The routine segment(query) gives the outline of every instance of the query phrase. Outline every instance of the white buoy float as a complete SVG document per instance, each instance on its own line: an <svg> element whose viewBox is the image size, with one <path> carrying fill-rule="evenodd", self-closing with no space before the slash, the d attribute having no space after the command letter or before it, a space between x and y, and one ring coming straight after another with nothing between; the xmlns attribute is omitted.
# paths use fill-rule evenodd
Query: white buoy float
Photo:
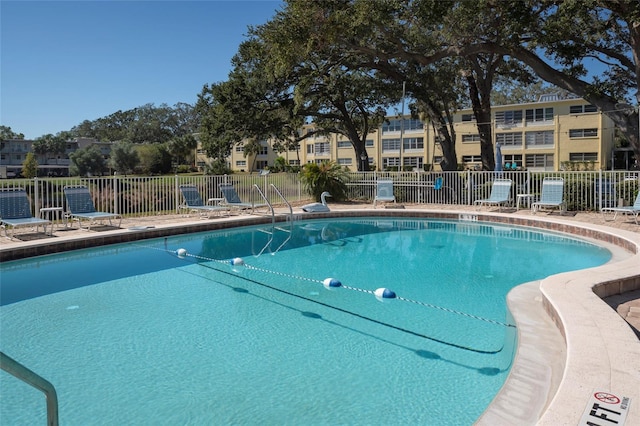
<svg viewBox="0 0 640 426"><path fill-rule="evenodd" d="M374 295L375 295L377 299L381 300L381 301L385 299L392 299L396 298L396 293L391 290L387 288L379 288L374 291Z"/></svg>
<svg viewBox="0 0 640 426"><path fill-rule="evenodd" d="M238 257L235 258L230 260L230 264L234 266L242 266L244 265L244 261L242 258Z"/></svg>
<svg viewBox="0 0 640 426"><path fill-rule="evenodd" d="M340 281L334 278L327 278L323 281L323 286L324 284L325 288L330 289L339 287L343 284Z"/></svg>
<svg viewBox="0 0 640 426"><path fill-rule="evenodd" d="M182 248L179 248L176 252L176 253L178 257L182 258L186 257L187 253L188 253L186 249Z"/></svg>

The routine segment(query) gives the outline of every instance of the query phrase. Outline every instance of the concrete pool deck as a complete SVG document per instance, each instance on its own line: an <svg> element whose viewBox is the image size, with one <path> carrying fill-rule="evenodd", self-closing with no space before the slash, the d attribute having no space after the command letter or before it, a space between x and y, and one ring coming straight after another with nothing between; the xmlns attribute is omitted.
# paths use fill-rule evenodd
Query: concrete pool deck
<svg viewBox="0 0 640 426"><path fill-rule="evenodd" d="M534 424L546 425L579 424L594 390L631 398L625 425L640 425L640 341L637 334L640 327L640 228L628 216L605 222L599 213L581 213L566 215L539 213L534 216L530 210L506 210L501 213L491 208L476 209L468 206L405 205L374 210L376 215L409 217L415 215L485 221L527 226L535 223L544 229L569 232L585 238L601 237L606 244L625 247L627 255L614 255L616 261L598 268L556 275L537 282L519 286L509 294L508 303L518 326L519 346L511 373L503 388L477 423L489 425ZM270 218L254 215L214 217L204 220L197 216L168 215L157 217L124 218L120 228L94 226L91 231L63 228L54 229L53 235L18 233L25 241L0 238L0 261L32 255L175 234L223 228L231 224L238 225L271 222ZM333 216L373 214L372 204L330 203ZM323 214L306 214L294 207L294 214L306 217L324 217ZM288 210L277 209L278 214L287 214Z"/></svg>

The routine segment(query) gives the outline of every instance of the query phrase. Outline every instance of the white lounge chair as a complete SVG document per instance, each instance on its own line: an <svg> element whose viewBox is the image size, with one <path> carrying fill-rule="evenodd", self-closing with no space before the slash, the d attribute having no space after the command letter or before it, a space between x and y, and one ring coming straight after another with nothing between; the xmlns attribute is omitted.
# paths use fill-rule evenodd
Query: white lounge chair
<svg viewBox="0 0 640 426"><path fill-rule="evenodd" d="M561 178L544 178L542 185L542 189L540 199L539 201L532 203L532 210L534 214L542 208L557 208L563 213L565 209L565 204L563 198L564 180Z"/></svg>
<svg viewBox="0 0 640 426"><path fill-rule="evenodd" d="M211 205L205 204L196 186L194 185L180 185L179 188L184 199L184 203L178 207L185 210L197 212L202 216L209 216L213 213L229 212L229 208L221 205Z"/></svg>
<svg viewBox="0 0 640 426"><path fill-rule="evenodd" d="M89 221L86 229L90 230L92 224L97 221L108 220L111 227L112 225L112 219L119 219L118 228L121 224L122 216L118 214L106 212L96 211L91 195L87 186L81 185L76 186L65 186L63 190L67 203L67 215L73 220L77 221L81 230L83 220Z"/></svg>
<svg viewBox="0 0 640 426"><path fill-rule="evenodd" d="M601 212L603 215L603 219L606 220L605 213L614 213L613 220L614 222L619 212L620 213L626 215L633 215L635 223L638 224L638 217L640 213L640 191L639 191L634 203L632 206L610 207L605 207L601 208Z"/></svg>
<svg viewBox="0 0 640 426"><path fill-rule="evenodd" d="M40 225L43 225L45 235L46 233L46 227L51 221L32 216L30 202L26 190L20 188L15 189L0 190L0 222L7 238L12 238L15 233L15 228L26 227L31 227L35 226L37 232ZM11 237L8 232L8 227L13 230Z"/></svg>
<svg viewBox="0 0 640 426"><path fill-rule="evenodd" d="M219 187L224 198L224 201L222 201L221 205L233 208L240 210L251 210L251 214L256 210L254 209L268 206L265 204L257 204L253 202L245 202L241 200L235 188L232 184L220 184Z"/></svg>
<svg viewBox="0 0 640 426"><path fill-rule="evenodd" d="M500 211L503 206L511 202L511 195L512 179L495 179L493 182L491 192L489 198L476 200L474 202L478 209L483 205L497 205Z"/></svg>
<svg viewBox="0 0 640 426"><path fill-rule="evenodd" d="M394 193L393 181L381 179L377 181L376 188L376 194L374 198L374 209L378 201L385 202L391 202L396 203L396 199Z"/></svg>

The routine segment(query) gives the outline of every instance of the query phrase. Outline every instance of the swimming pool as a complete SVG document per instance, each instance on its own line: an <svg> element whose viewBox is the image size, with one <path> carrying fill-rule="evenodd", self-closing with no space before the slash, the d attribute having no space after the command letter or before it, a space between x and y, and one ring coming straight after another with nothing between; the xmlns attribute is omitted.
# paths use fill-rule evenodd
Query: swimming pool
<svg viewBox="0 0 640 426"><path fill-rule="evenodd" d="M367 219L300 222L277 229L264 226L183 236L2 264L2 350L50 380L58 388L62 424L85 424L99 418L106 424L145 422L159 423L374 424L470 424L480 415L505 380L513 355L515 330L504 305L505 295L512 286L563 271L599 265L609 260L610 252L587 242L527 229L485 224L426 220L373 218ZM42 395L5 374L1 375L3 418L15 424L29 424L44 420ZM371 293L378 287L390 288L402 298L380 302ZM327 276L339 279L344 286L328 291L321 283ZM247 266L231 266L227 260L242 256ZM37 291L23 283L45 283ZM181 247L189 254L181 259L175 253Z"/></svg>

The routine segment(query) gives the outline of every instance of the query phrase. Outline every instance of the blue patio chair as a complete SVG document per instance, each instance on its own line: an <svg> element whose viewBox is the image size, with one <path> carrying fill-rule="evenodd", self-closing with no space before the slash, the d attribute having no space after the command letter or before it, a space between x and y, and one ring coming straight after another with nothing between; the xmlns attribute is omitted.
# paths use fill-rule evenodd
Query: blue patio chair
<svg viewBox="0 0 640 426"><path fill-rule="evenodd" d="M396 199L394 193L394 188L392 180L384 179L379 179L376 184L376 193L373 204L375 208L378 201L385 202L391 202L396 203Z"/></svg>
<svg viewBox="0 0 640 426"><path fill-rule="evenodd" d="M433 189L436 190L441 190L443 186L443 177L439 176L441 177L437 177L434 183Z"/></svg>
<svg viewBox="0 0 640 426"><path fill-rule="evenodd" d="M233 208L240 210L249 210L253 213L255 209L267 206L266 204L257 204L253 202L245 202L241 200L235 188L232 184L220 184L219 187L224 199L221 203L221 205Z"/></svg>
<svg viewBox="0 0 640 426"><path fill-rule="evenodd" d="M111 227L112 225L112 219L119 219L118 226L119 228L123 217L118 214L106 212L96 211L91 195L87 186L81 185L76 186L65 186L63 190L67 203L67 214L70 219L78 222L80 229L82 229L82 221L88 221L87 230L90 230L92 224L97 221L108 220Z"/></svg>
<svg viewBox="0 0 640 426"><path fill-rule="evenodd" d="M626 215L632 215L636 224L638 224L638 217L640 213L640 191L639 191L634 203L632 206L610 207L605 207L601 208L601 212L603 215L603 219L606 220L605 213L614 213L613 220L614 222L619 212L620 213Z"/></svg>
<svg viewBox="0 0 640 426"><path fill-rule="evenodd" d="M563 198L564 179L560 178L550 178L548 177L543 180L540 200L536 202L532 203L532 210L534 214L542 208L557 208L563 213L565 209L565 204Z"/></svg>
<svg viewBox="0 0 640 426"><path fill-rule="evenodd" d="M43 225L45 235L46 233L46 227L51 221L32 216L29 198L25 189L19 188L15 189L6 189L0 190L0 225L4 230L6 238L13 238L16 228L27 227L35 227L37 233L40 225ZM11 237L8 232L8 227L13 230Z"/></svg>
<svg viewBox="0 0 640 426"><path fill-rule="evenodd" d="M218 205L209 205L204 203L198 190L195 185L180 185L179 188L184 199L184 203L178 207L185 210L197 212L202 216L210 216L210 214L215 213L229 212L229 207Z"/></svg>
<svg viewBox="0 0 640 426"><path fill-rule="evenodd" d="M485 199L475 200L473 205L476 205L478 210L483 205L497 205L500 211L503 206L511 202L511 195L512 179L495 179L493 182L489 198Z"/></svg>

